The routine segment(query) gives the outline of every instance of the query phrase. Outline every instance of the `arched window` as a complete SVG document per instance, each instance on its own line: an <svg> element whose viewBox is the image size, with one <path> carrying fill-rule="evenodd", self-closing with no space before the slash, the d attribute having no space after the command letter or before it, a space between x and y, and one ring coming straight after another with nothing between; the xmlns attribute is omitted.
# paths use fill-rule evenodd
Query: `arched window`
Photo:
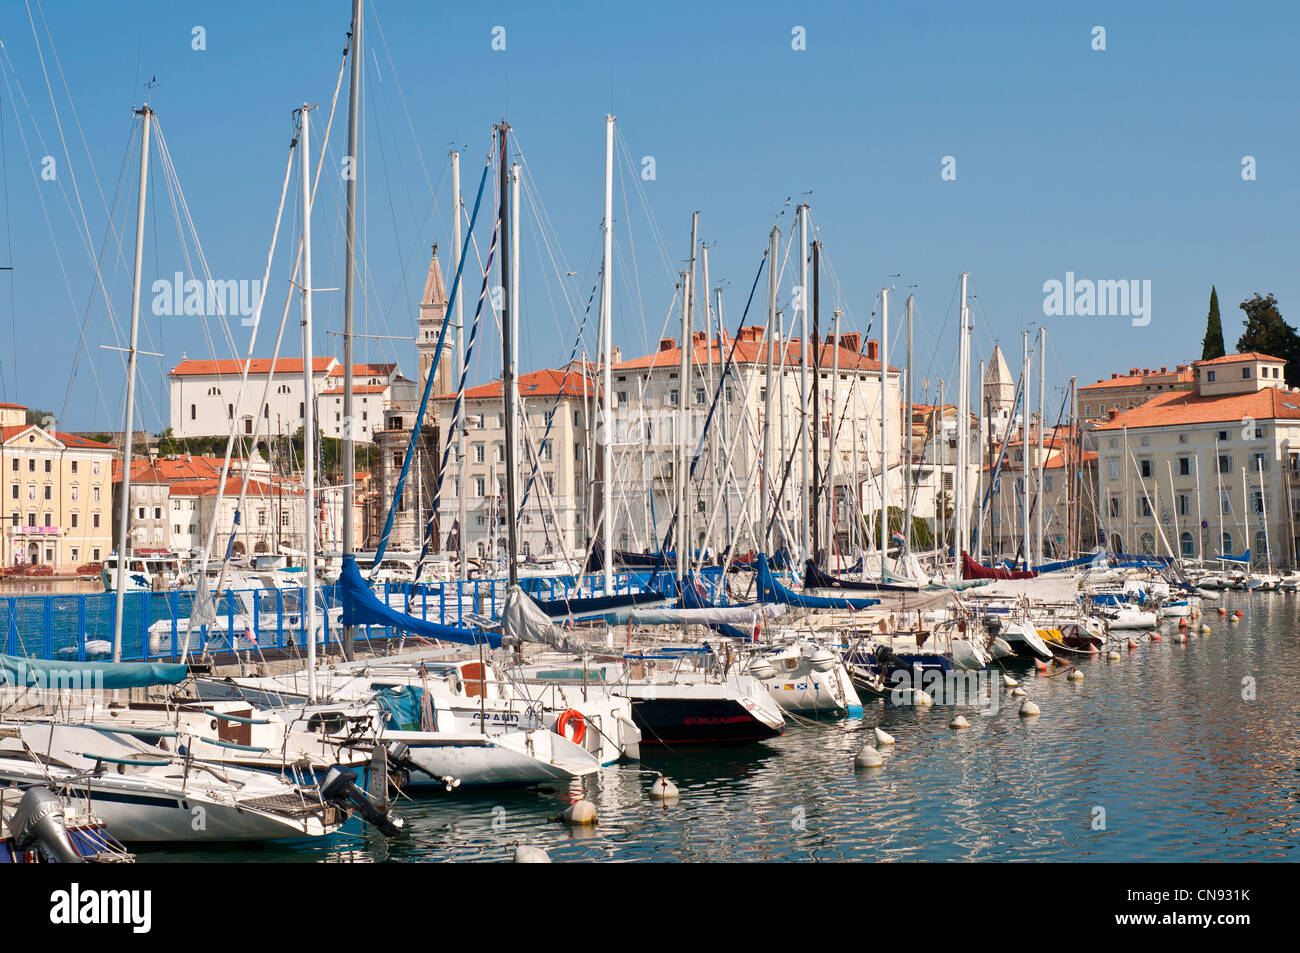
<svg viewBox="0 0 1300 953"><path fill-rule="evenodd" d="M1257 531L1255 535L1252 557L1256 561L1264 558L1268 551L1268 541L1265 531Z"/></svg>
<svg viewBox="0 0 1300 953"><path fill-rule="evenodd" d="M1155 552L1155 540L1153 535L1149 533L1144 533L1140 538L1139 544L1141 555L1154 556Z"/></svg>
<svg viewBox="0 0 1300 953"><path fill-rule="evenodd" d="M220 396L221 392L220 387L214 386L208 389L208 396Z"/></svg>
<svg viewBox="0 0 1300 953"><path fill-rule="evenodd" d="M229 419L233 419L233 404L227 404L228 416Z"/></svg>
<svg viewBox="0 0 1300 953"><path fill-rule="evenodd" d="M191 403L191 419L192 421L196 420L197 415L196 404Z"/></svg>
<svg viewBox="0 0 1300 953"><path fill-rule="evenodd" d="M1224 555L1232 554L1233 550L1233 540L1231 534L1223 531L1221 539L1221 553Z"/></svg>
<svg viewBox="0 0 1300 953"><path fill-rule="evenodd" d="M1192 533L1185 531L1180 534L1180 552L1183 557L1190 557L1194 556L1194 542Z"/></svg>

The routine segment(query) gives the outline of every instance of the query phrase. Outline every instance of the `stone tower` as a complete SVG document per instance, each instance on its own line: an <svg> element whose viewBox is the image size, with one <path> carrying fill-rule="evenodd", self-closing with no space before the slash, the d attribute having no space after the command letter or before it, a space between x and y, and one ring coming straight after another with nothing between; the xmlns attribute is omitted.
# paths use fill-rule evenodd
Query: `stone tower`
<svg viewBox="0 0 1300 953"><path fill-rule="evenodd" d="M1014 407L1016 384L999 346L995 345L982 383L986 417L989 423L989 430L994 441L1001 441L1006 435L1011 424L1011 418Z"/></svg>
<svg viewBox="0 0 1300 953"><path fill-rule="evenodd" d="M423 388L437 349L438 338L447 316L447 293L438 257L438 247L436 243L432 246L431 259L420 303L417 334L417 350L419 365L419 386ZM454 327L448 331L438 364L433 391L434 395L449 393L455 389L453 354L455 344Z"/></svg>

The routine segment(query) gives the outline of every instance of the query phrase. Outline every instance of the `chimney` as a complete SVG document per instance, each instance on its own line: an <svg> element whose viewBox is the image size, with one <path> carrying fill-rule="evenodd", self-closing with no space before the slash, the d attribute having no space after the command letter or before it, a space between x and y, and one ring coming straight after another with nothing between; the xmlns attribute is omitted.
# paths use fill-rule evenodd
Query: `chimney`
<svg viewBox="0 0 1300 953"><path fill-rule="evenodd" d="M1160 369L1160 373L1162 374L1166 374L1167 372L1167 367L1162 366Z"/></svg>
<svg viewBox="0 0 1300 953"><path fill-rule="evenodd" d="M671 337L660 339L659 346L659 351L664 352L672 350L676 347L676 339Z"/></svg>
<svg viewBox="0 0 1300 953"><path fill-rule="evenodd" d="M704 345L706 342L706 332L702 331L692 331L692 345L697 346Z"/></svg>
<svg viewBox="0 0 1300 953"><path fill-rule="evenodd" d="M867 358L870 360L875 361L879 360L879 348L878 341L874 339L869 339L867 343Z"/></svg>
<svg viewBox="0 0 1300 953"><path fill-rule="evenodd" d="M621 346L613 345L611 349L611 363L616 365L622 362L621 351Z"/></svg>
<svg viewBox="0 0 1300 953"><path fill-rule="evenodd" d="M1118 372L1112 372L1111 379L1118 379L1119 375Z"/></svg>
<svg viewBox="0 0 1300 953"><path fill-rule="evenodd" d="M1113 420L1117 418L1119 412L1117 408L1112 408L1107 411L1108 416L1107 419L1109 420Z"/></svg>
<svg viewBox="0 0 1300 953"><path fill-rule="evenodd" d="M840 340L840 346L849 350L856 354L860 352L861 342L860 334L856 332L841 335Z"/></svg>

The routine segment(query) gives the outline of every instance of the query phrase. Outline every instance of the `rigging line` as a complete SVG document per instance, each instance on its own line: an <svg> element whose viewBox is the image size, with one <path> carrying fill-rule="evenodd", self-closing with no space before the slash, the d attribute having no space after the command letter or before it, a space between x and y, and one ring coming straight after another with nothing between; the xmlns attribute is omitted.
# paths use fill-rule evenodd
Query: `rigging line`
<svg viewBox="0 0 1300 953"><path fill-rule="evenodd" d="M672 259L652 211L639 176L635 175L631 179L636 188L636 192L641 201L642 209L645 214L648 228L660 254L661 262L665 269L665 274L670 281L675 279L675 274L672 267ZM616 140L628 165L634 165L629 148L620 128L616 123L615 128Z"/></svg>
<svg viewBox="0 0 1300 953"><path fill-rule="evenodd" d="M25 6L45 84L50 100L52 111L69 174L87 247L87 252L92 251L89 244L90 228L85 211L74 166L71 159L70 153L50 80L43 49L31 10L30 0L25 0ZM90 160L92 179L100 193L101 201L107 212L107 203L103 195L102 188L99 188L97 174L94 170L93 160ZM50 37L52 55L56 55L53 48L52 37ZM75 104L71 108L76 117ZM69 103L73 102L69 95ZM120 241L118 247L121 253Z"/></svg>
<svg viewBox="0 0 1300 953"><path fill-rule="evenodd" d="M417 583L432 542L436 542L434 528L439 510L444 477L454 441L450 438L463 426L461 420L464 409L465 385L469 370L469 364L479 332L484 306L488 298L488 288L491 275L491 268L500 234L499 219L492 232L486 264L484 268L480 291L471 327L450 420L446 428L448 438L444 444L442 457L434 480L433 497L429 515L422 537L421 551L415 564L412 581ZM459 527L458 540L463 546L465 527ZM436 365L431 365L430 374L431 379L436 371ZM469 461L462 460L459 467L463 470ZM505 390L503 382L502 392L504 397Z"/></svg>
<svg viewBox="0 0 1300 953"><path fill-rule="evenodd" d="M378 31L381 43L383 45L386 58L398 95L415 147L430 193L434 201L438 216L442 216L441 208L437 203L437 189L430 180L427 165L407 107L398 72L389 50L384 32L378 16L376 5L372 3L370 10L370 21Z"/></svg>
<svg viewBox="0 0 1300 953"><path fill-rule="evenodd" d="M542 220L545 215L544 206L540 207L540 197L531 186L526 166L521 166L521 186L533 215L528 221L539 244L548 258L551 269L559 279L558 284L568 319L567 327L570 329L579 323L568 288L563 280L564 268L556 259L556 250L551 237L546 231ZM543 268L542 284L547 293L556 330L560 334L564 333L566 325L561 322L559 310L556 305L550 283ZM529 274L525 272L520 280L529 278ZM523 294L521 289L521 295L526 301L529 296Z"/></svg>
<svg viewBox="0 0 1300 953"><path fill-rule="evenodd" d="M11 315L11 356L15 362L12 372L15 400L20 394L17 357L18 353L16 334L17 325L16 314L15 274L13 268L13 244L11 218L11 206L9 192L9 176L7 162L7 141L4 129L4 102L0 100L0 173L3 177L3 196L5 207L5 224L7 243L7 254L6 259L10 267L9 274L9 292ZM0 387L5 401L9 401L8 378L3 376L3 361L0 359Z"/></svg>
<svg viewBox="0 0 1300 953"><path fill-rule="evenodd" d="M440 358L451 322L443 321L424 388L418 413L405 454L401 471L376 550L372 575L377 572L386 549L409 470L436 375L434 371ZM463 243L447 304L448 313L452 311L458 294L469 244L481 205L481 201L492 164L492 152L488 152L476 198L468 236ZM501 196L500 201L504 201L505 197Z"/></svg>
<svg viewBox="0 0 1300 953"><path fill-rule="evenodd" d="M580 325L577 332L563 376L558 387L558 391L550 412L546 418L546 425L540 444L541 448L545 446L552 432L556 412L565 394L565 387L568 383L582 341L583 333L599 286L599 278L592 290ZM528 478L517 513L513 515L517 524L527 505L530 493L535 481L540 461L535 460L529 473ZM605 421L605 440L613 439L613 421ZM588 370L584 367L582 373L585 377Z"/></svg>
<svg viewBox="0 0 1300 953"><path fill-rule="evenodd" d="M33 153L29 146L23 124L19 120L18 128L24 151L28 157L29 169L36 187L36 192L53 246L55 256L70 305L76 310L77 306L67 269L45 199L44 192L40 186L40 179L33 162ZM12 64L4 53L4 64L0 64L0 72L3 76L5 87L10 96L10 101L15 102L11 82ZM92 372L95 378L97 391L103 400L103 391L99 378L98 371L92 362ZM110 326L115 334L121 334L112 316L110 308ZM23 101L30 115L30 107L23 96ZM39 138L39 129L34 130ZM84 327L82 331L84 345Z"/></svg>
<svg viewBox="0 0 1300 953"><path fill-rule="evenodd" d="M82 143L91 172L92 180L95 184L105 211L108 212L108 206L89 146L87 142L71 92L47 21L40 0L36 0L37 9L40 14L53 59L57 70ZM123 267L126 263L125 251L119 234L117 238L118 257ZM30 21L30 6L28 12Z"/></svg>
<svg viewBox="0 0 1300 953"><path fill-rule="evenodd" d="M345 47L341 60L335 88L324 133L321 140L321 149L314 172L309 203L314 206L321 179L321 173L325 159L342 80L346 69L348 51ZM161 127L155 114L155 130L157 135L160 158L165 168L171 170L171 177L175 179L177 191L180 189L179 180L171 163L169 151L166 146ZM204 316L203 327L204 335L214 360L217 356ZM236 348L228 325L223 321L230 344L230 352L235 352ZM225 377L220 373L219 366L215 375L219 384L225 382ZM186 209L186 217L190 222L192 232L197 244L197 230L193 229L192 224ZM170 182L169 178L165 176L163 181ZM184 205L183 194L181 196L182 207ZM206 262L204 268L207 275ZM184 242L183 235L180 240Z"/></svg>
<svg viewBox="0 0 1300 953"><path fill-rule="evenodd" d="M770 264L768 260L768 250L765 245L749 294L747 302L735 334L732 339L726 365L721 373L694 453L687 473L683 475L688 487L701 456L703 444L725 388L725 382L732 365L741 336L740 332L748 315L758 283L766 266ZM680 514L680 504L674 508L665 540L675 531ZM686 397L683 393L679 406L682 411L682 424L685 425L685 415ZM686 553L690 554L690 540L681 540L678 544L686 543ZM659 548L662 553L665 547L665 543L661 543ZM682 348L686 347L688 342L682 341Z"/></svg>

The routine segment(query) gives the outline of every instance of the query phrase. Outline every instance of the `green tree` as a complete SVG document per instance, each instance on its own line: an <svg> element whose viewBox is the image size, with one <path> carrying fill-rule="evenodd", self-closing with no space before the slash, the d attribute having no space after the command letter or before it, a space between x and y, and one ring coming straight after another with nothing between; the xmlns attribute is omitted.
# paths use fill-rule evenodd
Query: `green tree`
<svg viewBox="0 0 1300 953"><path fill-rule="evenodd" d="M1236 346L1239 352L1255 351L1287 361L1285 379L1288 386L1300 386L1300 336L1281 316L1275 297L1271 292L1265 297L1256 292L1253 297L1241 303L1240 307L1246 314L1245 329Z"/></svg>
<svg viewBox="0 0 1300 953"><path fill-rule="evenodd" d="M1203 341L1202 360L1211 360L1225 355L1225 350L1219 306L1216 288L1212 285L1207 323L1207 329Z"/></svg>

